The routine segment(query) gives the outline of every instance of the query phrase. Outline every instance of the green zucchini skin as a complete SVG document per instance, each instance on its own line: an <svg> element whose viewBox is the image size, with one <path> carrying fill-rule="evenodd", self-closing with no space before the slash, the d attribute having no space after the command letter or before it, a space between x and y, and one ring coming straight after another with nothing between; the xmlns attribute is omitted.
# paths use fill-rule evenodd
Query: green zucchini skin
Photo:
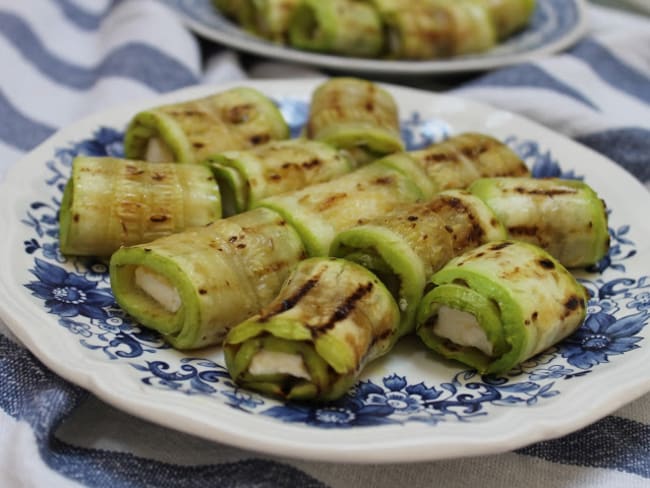
<svg viewBox="0 0 650 488"><path fill-rule="evenodd" d="M483 5L487 4L487 8L499 40L500 41L504 40L526 27L529 23L536 7L536 0L473 0L477 3Z"/></svg>
<svg viewBox="0 0 650 488"><path fill-rule="evenodd" d="M91 256L109 256L120 247L145 242L195 226L204 225L221 217L221 204L219 188L215 179L209 169L196 165L188 166L169 163L152 163L114 158L88 157L78 156L73 162L71 176L66 185L59 215L59 242L61 252L66 255Z"/></svg>
<svg viewBox="0 0 650 488"><path fill-rule="evenodd" d="M224 209L232 209L226 215L242 212L255 206L266 197L304 188L317 183L328 181L352 171L353 165L347 156L326 143L299 138L279 141L273 141L247 150L227 151L211 157L206 162L213 172L221 188Z"/></svg>
<svg viewBox="0 0 650 488"><path fill-rule="evenodd" d="M398 205L428 200L433 194L433 190L419 165L405 153L399 153L381 159L331 181L311 186L302 190L266 198L259 203L260 207L268 208L282 215L299 233L309 256L327 256L333 239L337 233L388 212Z"/></svg>
<svg viewBox="0 0 650 488"><path fill-rule="evenodd" d="M468 192L460 190L448 190L437 195L429 202L402 206L384 216L378 217L366 223L341 232L334 238L330 251L331 255L357 262L375 273L392 293L400 309L400 336L413 332L415 325L415 314L423 293L427 278L442 267L452 258L467 250L488 242L505 239L508 234L490 209L479 199Z"/></svg>
<svg viewBox="0 0 650 488"><path fill-rule="evenodd" d="M495 46L497 42L497 33L486 4L462 0L458 1L422 0L416 2L405 0L372 0L384 25L386 36L387 57L399 59L427 59L446 58L466 54L483 52Z"/></svg>
<svg viewBox="0 0 650 488"><path fill-rule="evenodd" d="M419 162L438 191L467 188L475 179L490 177L530 177L530 171L518 155L502 142L485 134L468 132L453 136L446 140L432 145L424 149L408 152L411 156Z"/></svg>
<svg viewBox="0 0 650 488"><path fill-rule="evenodd" d="M483 200L493 211L506 228L511 238L525 241L540 246L569 268L584 267L595 264L607 254L609 248L608 217L605 203L590 186L581 181L555 178L544 179L532 178L486 178L475 181L469 188L472 193Z"/></svg>
<svg viewBox="0 0 650 488"><path fill-rule="evenodd" d="M240 0L240 11L236 17L243 28L253 34L276 43L287 43L289 40L289 30L292 17L301 0Z"/></svg>
<svg viewBox="0 0 650 488"><path fill-rule="evenodd" d="M178 349L193 349L219 343L231 327L257 312L277 295L292 266L305 257L304 249L297 233L278 214L266 209L257 209L228 218L218 220L206 226L191 229L144 244L121 248L112 255L110 263L111 286L117 303L140 323L161 333L165 340ZM138 266L155 273L174 286L181 299L181 307L174 311L167 310L138 286L135 276Z"/></svg>
<svg viewBox="0 0 650 488"><path fill-rule="evenodd" d="M348 56L367 57L376 57L382 52L383 44L382 23L375 9L366 2L355 0L301 0L296 7L290 20L289 31L289 42L293 47L304 50L331 53Z"/></svg>
<svg viewBox="0 0 650 488"><path fill-rule="evenodd" d="M156 107L137 113L130 122L125 135L124 146L126 158L151 160L150 143L157 140L165 149L162 154L156 156L157 162L200 163L210 156L223 151L248 148L274 140L289 138L289 129L282 115L271 99L255 89L248 87L236 87L210 96L169 105Z"/></svg>
<svg viewBox="0 0 650 488"><path fill-rule="evenodd" d="M328 79L317 87L313 92L305 132L307 138L323 141L350 153L353 160L361 165L390 154L403 151L404 147L401 137L398 107L392 95L376 83L370 81L352 77L338 77Z"/></svg>
<svg viewBox="0 0 650 488"><path fill-rule="evenodd" d="M399 312L391 295L378 278L363 267L349 261L331 258L310 258L297 265L277 297L259 313L233 328L223 342L227 367L233 379L241 386L290 400L327 401L339 398L356 382L361 371L366 364L388 352L397 339ZM267 367L257 371L251 367L255 357L261 350L286 353L300 356L309 376L304 378L288 372L270 371Z"/></svg>
<svg viewBox="0 0 650 488"><path fill-rule="evenodd" d="M457 360L483 373L503 374L522 362L547 349L572 333L581 325L586 315L587 292L561 263L539 247L520 241L506 240L489 243L469 251L453 259L430 278L430 289L421 300L418 310L416 330L418 335L427 347L446 358ZM475 344L440 333L438 327L442 306L469 313L478 321L492 350L482 350Z"/></svg>

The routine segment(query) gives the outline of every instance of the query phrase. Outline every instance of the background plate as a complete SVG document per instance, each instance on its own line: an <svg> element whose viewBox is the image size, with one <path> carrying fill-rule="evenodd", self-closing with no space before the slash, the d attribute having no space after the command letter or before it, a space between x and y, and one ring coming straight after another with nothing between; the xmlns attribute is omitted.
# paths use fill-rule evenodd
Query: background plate
<svg viewBox="0 0 650 488"><path fill-rule="evenodd" d="M529 28L486 53L444 60L426 61L389 61L359 58L353 58L307 52L274 44L255 37L243 31L235 24L222 16L212 5L210 0L160 0L179 15L192 30L204 37L242 51L270 58L337 70L360 73L415 74L454 73L490 69L533 59L562 50L577 41L584 33L587 26L584 0L538 0L538 6Z"/></svg>
<svg viewBox="0 0 650 488"><path fill-rule="evenodd" d="M459 98L386 85L400 106L404 140L413 149L455 133L478 130L507 141L531 166L537 176L556 175L582 177L606 200L610 213L611 252L597 268L577 274L593 295L584 327L555 348L501 377L482 377L451 362L436 360L413 338L402 340L391 354L371 364L354 390L336 404L321 406L286 404L235 388L228 378L220 348L203 349L188 355L166 347L159 337L130 321L113 302L104 262L89 259L65 259L58 251L58 226L56 218L62 191L74 155L121 155L123 129L136 111L155 105L202 96L231 87L223 84L217 87L198 87L98 114L59 132L10 169L0 190L0 223L5 237L0 241L0 312L10 329L47 367L120 409L165 426L223 443L283 456L346 462L406 462L501 452L577 430L650 390L650 348L647 343L650 308L650 224L643 214L650 206L650 195L640 183L609 160L545 128L509 113ZM274 97L296 134L306 116L311 92L323 80L241 82Z"/></svg>

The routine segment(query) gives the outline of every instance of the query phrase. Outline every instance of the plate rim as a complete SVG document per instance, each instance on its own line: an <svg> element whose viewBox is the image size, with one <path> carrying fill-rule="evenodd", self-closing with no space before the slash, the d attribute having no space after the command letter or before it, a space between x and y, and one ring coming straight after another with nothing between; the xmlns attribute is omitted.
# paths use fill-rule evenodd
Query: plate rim
<svg viewBox="0 0 650 488"><path fill-rule="evenodd" d="M36 318L45 311L31 309L18 311L4 300L0 304L0 316L14 335L40 360L51 370L69 381L86 389L107 403L133 415L175 430L186 432L206 439L268 454L332 462L387 463L423 461L504 452L536 442L567 434L587 425L646 393L650 388L650 377L637 377L610 387L608 399L594 400L594 408L586 415L565 415L559 424L545 416L536 420L533 432L528 427L526 439L511 435L495 444L461 442L442 456L414 450L419 447L431 447L409 445L405 452L396 454L394 445L373 450L367 446L345 449L328 450L318 446L266 440L262 442L257 435L235 431L226 425L214 432L214 424L207 433L204 419L191 419L188 425L178 427L177 418L166 416L164 411L155 415L143 415L140 395L151 396L141 385L135 385L136 390L142 390L139 395L122 398L116 395L117 390L108 388L93 369L86 370L74 364L58 359L51 350L39 343L34 331L20 322L32 317ZM161 96L119 106L96 113L58 131L8 169L0 186L0 201L4 203L0 212L0 221L7 221L16 204L16 198L20 193L20 185L16 184L25 169L40 153L54 148L54 143L90 124L98 125L103 120L152 103L167 103L167 101L189 99L236 85L247 84L265 90L272 90L273 85L289 87L302 86L305 91L324 79L318 77L313 79L287 80L255 80L235 81L218 85L189 87ZM634 176L604 156L558 133L522 116L479 102L456 95L443 94L392 84L381 84L405 96L410 93L430 96L438 100L461 101L469 107L506 114L546 134L550 134L580 148L609 163L609 167L621 177L626 187L633 182L650 197L645 188ZM75 356L91 363L105 363L107 359L91 357L79 348L74 346ZM10 293L12 288L6 279L8 272L0 274L0 289ZM304 427L278 422L271 430L300 429ZM266 425L268 419L240 413L253 424L260 422ZM155 389L154 395L178 399L177 393ZM17 227L10 228L6 241L14 243ZM369 427L367 429L401 428L405 426ZM16 294L21 284L12 283ZM2 262L9 258L3 253ZM20 296L27 300L27 292ZM69 343L74 337L63 339ZM1 243L0 248L10 246Z"/></svg>
<svg viewBox="0 0 650 488"><path fill-rule="evenodd" d="M192 18L171 4L174 0L162 0L163 4L183 21L189 29L204 38L250 54L267 57L275 60L341 71L345 70L358 73L414 75L468 73L493 69L528 61L533 61L563 50L578 42L586 33L589 25L587 14L587 0L572 0L578 12L578 21L566 35L552 42L528 51L500 57L439 60L423 61L387 61L361 58L351 58L326 54L312 53L274 44L244 35L240 37L231 37L207 26Z"/></svg>

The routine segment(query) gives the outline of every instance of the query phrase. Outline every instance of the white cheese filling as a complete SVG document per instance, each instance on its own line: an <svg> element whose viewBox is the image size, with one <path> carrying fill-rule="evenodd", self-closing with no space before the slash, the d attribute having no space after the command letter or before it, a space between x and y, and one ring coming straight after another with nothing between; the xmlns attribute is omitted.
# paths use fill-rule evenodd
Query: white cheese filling
<svg viewBox="0 0 650 488"><path fill-rule="evenodd" d="M445 306L441 306L438 311L438 317L432 331L438 336L446 338L458 345L474 347L478 349L489 356L493 356L493 344L489 341L485 332L480 326L475 316L471 313L455 309Z"/></svg>
<svg viewBox="0 0 650 488"><path fill-rule="evenodd" d="M173 152L165 142L164 140L158 137L153 137L148 140L145 156L145 160L149 162L159 163L162 162L174 162L175 158Z"/></svg>
<svg viewBox="0 0 650 488"><path fill-rule="evenodd" d="M297 354L273 351L259 351L253 357L248 368L249 373L254 375L277 374L288 374L295 377L311 380L311 376L307 370L302 357Z"/></svg>
<svg viewBox="0 0 650 488"><path fill-rule="evenodd" d="M135 284L166 310L174 314L180 307L182 303L180 295L177 289L163 276L144 266L137 266L134 273Z"/></svg>

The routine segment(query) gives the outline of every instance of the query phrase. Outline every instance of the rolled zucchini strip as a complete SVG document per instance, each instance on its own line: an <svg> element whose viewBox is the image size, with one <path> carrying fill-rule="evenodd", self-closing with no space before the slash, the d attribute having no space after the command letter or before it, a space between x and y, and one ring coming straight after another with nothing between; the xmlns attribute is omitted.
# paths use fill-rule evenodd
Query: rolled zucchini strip
<svg viewBox="0 0 650 488"><path fill-rule="evenodd" d="M359 263L376 274L390 291L398 304L401 315L399 336L413 332L415 325L415 313L425 287L426 279L443 266L453 257L465 251L487 242L506 239L507 234L490 209L479 199L464 190L449 190L436 195L430 202L404 206L366 223L341 232L335 237L330 250L331 255Z"/></svg>
<svg viewBox="0 0 650 488"><path fill-rule="evenodd" d="M365 57L376 57L381 53L383 45L382 23L375 9L369 4L362 0L301 0L295 9L290 21L289 32L289 43L296 48L311 51L330 53L348 56Z"/></svg>
<svg viewBox="0 0 650 488"><path fill-rule="evenodd" d="M511 238L526 241L542 247L567 267L571 268L588 266L596 263L606 255L609 248L608 218L605 203L592 188L582 181L552 178L548 179L522 178L488 178L475 181L469 188L472 193L483 200L493 211L506 228Z"/></svg>
<svg viewBox="0 0 650 488"><path fill-rule="evenodd" d="M59 242L61 253L69 255L109 256L120 247L146 242L170 234L178 232L188 227L204 225L221 217L220 192L214 177L208 168L197 165L180 165L169 163L156 164L124 159L79 156L73 160L71 177L66 184L59 214Z"/></svg>
<svg viewBox="0 0 650 488"><path fill-rule="evenodd" d="M231 327L256 313L277 295L292 266L305 257L303 246L297 233L278 214L266 209L257 209L144 244L120 249L113 254L110 263L111 286L117 303L143 325L160 332L164 339L177 349L192 349L219 343Z"/></svg>
<svg viewBox="0 0 650 488"><path fill-rule="evenodd" d="M399 312L391 295L378 278L363 267L345 260L330 258L310 258L297 265L275 300L256 315L233 328L224 341L224 351L228 370L235 381L241 386L283 398L295 400L333 400L343 395L356 381L362 369L367 363L389 351L397 338Z"/></svg>
<svg viewBox="0 0 650 488"><path fill-rule="evenodd" d="M246 150L224 152L209 158L206 162L215 175L222 193L222 202L225 215L230 215L250 209L266 197L304 188L313 184L331 180L353 170L353 164L346 155L325 143L300 138L280 141L274 141Z"/></svg>
<svg viewBox="0 0 650 488"><path fill-rule="evenodd" d="M358 164L363 164L389 154L402 151L404 147L401 137L397 104L390 93L375 83L357 78L341 77L328 79L313 92L305 134L308 138L322 141L349 152Z"/></svg>
<svg viewBox="0 0 650 488"><path fill-rule="evenodd" d="M279 43L284 43L288 42L290 21L295 9L301 0L240 0L240 10L237 17L241 25L250 32L260 37Z"/></svg>
<svg viewBox="0 0 650 488"><path fill-rule="evenodd" d="M428 200L433 194L433 190L420 166L405 153L399 153L384 158L331 181L311 186L302 190L270 197L261 201L258 205L276 211L299 232L309 256L327 256L333 239L338 232L384 214L399 205Z"/></svg>
<svg viewBox="0 0 650 488"><path fill-rule="evenodd" d="M419 59L434 59L486 51L497 43L497 35L486 5L479 2L466 1L422 0L416 2L407 0L371 0L377 10L384 26L388 56L394 58Z"/></svg>
<svg viewBox="0 0 650 488"><path fill-rule="evenodd" d="M199 163L214 154L228 150L245 149L277 139L285 139L289 137L289 129L281 113L272 101L258 90L248 87L236 87L208 97L157 107L140 112L131 120L125 135L124 150L127 158L159 162Z"/></svg>
<svg viewBox="0 0 650 488"><path fill-rule="evenodd" d="M487 9L497 34L498 40L503 40L528 26L536 6L536 0L472 0L483 5L487 3Z"/></svg>
<svg viewBox="0 0 650 488"><path fill-rule="evenodd" d="M490 136L478 133L464 133L452 137L442 142L433 144L424 149L408 153L421 164L430 179L439 191L465 188L477 179L488 177L516 176L521 177L530 176L530 172L521 158L505 144Z"/></svg>
<svg viewBox="0 0 650 488"><path fill-rule="evenodd" d="M486 244L455 258L430 278L431 289L424 296L418 308L417 333L427 347L446 358L457 360L483 373L502 374L567 337L581 325L585 317L588 297L586 290L557 260L539 247L520 241L505 240Z"/></svg>

